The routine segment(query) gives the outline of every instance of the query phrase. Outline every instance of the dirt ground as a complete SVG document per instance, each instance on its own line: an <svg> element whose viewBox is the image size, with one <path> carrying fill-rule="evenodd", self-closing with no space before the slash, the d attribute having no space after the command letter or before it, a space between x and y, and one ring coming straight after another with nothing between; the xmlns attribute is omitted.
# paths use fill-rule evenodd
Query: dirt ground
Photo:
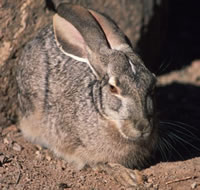
<svg viewBox="0 0 200 190"><path fill-rule="evenodd" d="M171 190L179 190L200 189L200 103L199 99L200 95L200 61L195 61L180 70L164 74L158 77L158 81L156 97L159 117L162 122L160 126L161 135L165 139L169 139L165 143L161 145L163 151L157 153L155 159L148 168L141 170L144 179L142 187L136 189L149 189L154 190L158 189ZM82 171L77 171L70 167L62 160L55 157L47 150L33 145L25 140L22 136L21 132L13 125L4 129L0 129L0 189L5 190L10 190L15 189L19 190L52 189L65 189L106 190L123 190L127 189L118 182L111 176L104 172L96 172L88 168ZM169 136L173 133L175 135Z"/></svg>

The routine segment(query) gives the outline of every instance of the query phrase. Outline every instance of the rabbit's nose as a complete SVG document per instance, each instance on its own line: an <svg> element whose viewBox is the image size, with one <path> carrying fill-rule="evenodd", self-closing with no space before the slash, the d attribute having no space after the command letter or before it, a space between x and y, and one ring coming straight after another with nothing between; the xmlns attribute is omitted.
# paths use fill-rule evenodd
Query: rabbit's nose
<svg viewBox="0 0 200 190"><path fill-rule="evenodd" d="M149 134L151 129L149 121L146 119L142 119L138 121L137 122L135 126L137 130L141 131L141 132L144 136L145 134L148 135Z"/></svg>

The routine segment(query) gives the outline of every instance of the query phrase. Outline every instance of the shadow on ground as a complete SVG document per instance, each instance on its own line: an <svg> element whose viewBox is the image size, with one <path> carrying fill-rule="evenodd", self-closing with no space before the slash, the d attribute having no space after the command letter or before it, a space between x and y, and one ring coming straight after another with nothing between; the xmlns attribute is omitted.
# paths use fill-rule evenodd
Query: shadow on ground
<svg viewBox="0 0 200 190"><path fill-rule="evenodd" d="M163 140L161 144L162 150L158 152L156 158L157 158L156 162L163 161L178 161L185 160L196 157L200 156L200 87L196 86L177 83L172 83L172 84L165 86L157 88L156 101L157 99L157 107L159 118L161 122L159 129Z"/></svg>

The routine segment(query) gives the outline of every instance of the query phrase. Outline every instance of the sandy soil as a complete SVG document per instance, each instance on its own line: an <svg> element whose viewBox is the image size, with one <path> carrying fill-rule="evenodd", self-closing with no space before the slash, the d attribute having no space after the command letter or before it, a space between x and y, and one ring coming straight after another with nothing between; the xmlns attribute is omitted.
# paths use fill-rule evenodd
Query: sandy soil
<svg viewBox="0 0 200 190"><path fill-rule="evenodd" d="M175 190L179 190L200 189L200 103L199 99L200 95L200 61L196 61L181 70L162 75L158 79L157 91L156 96L159 117L163 123L160 126L161 135L166 139L168 143L164 142L161 146L162 151L158 152L155 159L149 168L143 169L141 173L144 179L140 187L130 188L128 189L149 189L154 190L158 189ZM24 190L47 189L60 190L64 189L107 190L111 189L116 190L124 190L128 188L123 186L111 176L105 172L98 172L88 168L82 171L76 171L63 161L55 157L47 150L33 145L25 140L16 126L13 125L4 129L0 129L0 189L4 190L11 189Z"/></svg>

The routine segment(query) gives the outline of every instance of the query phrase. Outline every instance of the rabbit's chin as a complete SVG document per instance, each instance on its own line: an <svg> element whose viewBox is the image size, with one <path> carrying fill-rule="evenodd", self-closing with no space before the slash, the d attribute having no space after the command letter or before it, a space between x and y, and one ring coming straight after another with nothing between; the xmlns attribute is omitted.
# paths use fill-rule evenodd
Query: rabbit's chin
<svg viewBox="0 0 200 190"><path fill-rule="evenodd" d="M128 139L126 140L139 141L143 141L147 140L150 136L152 131L149 123L145 120L142 120L138 121L135 125L132 121L128 120L121 120L119 121L115 121L116 125L117 129L118 127L119 132L123 138ZM141 126L143 127L140 127Z"/></svg>

